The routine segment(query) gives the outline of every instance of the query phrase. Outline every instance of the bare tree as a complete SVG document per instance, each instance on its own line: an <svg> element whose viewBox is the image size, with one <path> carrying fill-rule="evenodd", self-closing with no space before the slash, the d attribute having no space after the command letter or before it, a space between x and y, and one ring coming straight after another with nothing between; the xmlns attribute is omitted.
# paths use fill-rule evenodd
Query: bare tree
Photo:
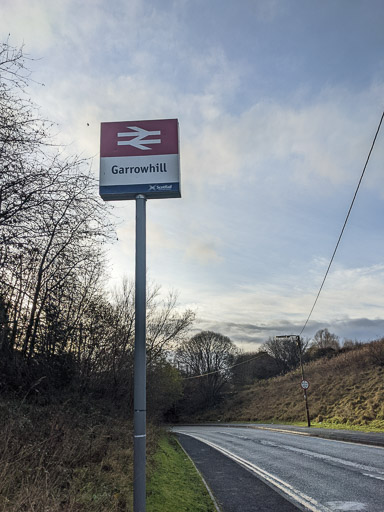
<svg viewBox="0 0 384 512"><path fill-rule="evenodd" d="M26 59L22 48L18 49L11 47L8 41L0 45L0 202L0 223L3 244L16 239L19 231L15 229L15 224L19 224L24 214L29 211L32 215L47 197L46 192L47 186L51 185L55 178L47 172L45 162L45 151L49 144L49 129L52 124L41 118L37 108L31 100L26 92L29 80L29 73L25 64Z"/></svg>
<svg viewBox="0 0 384 512"><path fill-rule="evenodd" d="M300 355L299 348L296 341L295 341L289 337L279 338L274 338L270 337L267 342L263 346L263 350L272 357L273 357L281 374L284 374L296 368L300 362ZM308 342L300 339L302 353L304 353L308 345Z"/></svg>
<svg viewBox="0 0 384 512"><path fill-rule="evenodd" d="M172 291L161 301L158 297L160 289L155 288L148 294L150 298L148 305L147 322L147 346L148 362L150 365L153 360L175 348L186 339L186 337L195 318L195 313L189 309L179 312L177 306L178 297L176 292Z"/></svg>
<svg viewBox="0 0 384 512"><path fill-rule="evenodd" d="M107 216L104 203L95 195L95 185L92 176L82 170L82 162L75 160L56 164L61 175L60 186L52 196L52 201L44 206L31 227L39 256L30 300L29 317L23 342L22 350L24 355L33 356L37 330L42 312L49 295L56 289L65 286L66 282L74 282L71 278L76 272L80 272L93 261L101 257L101 253L97 248L108 236ZM50 172L55 172L57 168L52 168Z"/></svg>
<svg viewBox="0 0 384 512"><path fill-rule="evenodd" d="M236 387L240 387L252 383L257 380L267 379L277 375L279 373L279 369L274 358L266 352L262 350L255 352L239 352L235 359L232 371L233 377L233 382Z"/></svg>
<svg viewBox="0 0 384 512"><path fill-rule="evenodd" d="M313 345L318 349L325 349L330 348L337 351L340 347L339 341L339 337L334 334L329 332L327 328L325 328L317 331L314 337L314 341Z"/></svg>
<svg viewBox="0 0 384 512"><path fill-rule="evenodd" d="M227 337L221 334L210 331L204 331L185 341L184 341L176 351L175 361L184 374L189 378L197 377L190 380L192 387L201 395L203 404L206 406L215 403L220 398L220 393L225 385L230 381L231 375L230 369L237 354L238 350L234 343Z"/></svg>
<svg viewBox="0 0 384 512"><path fill-rule="evenodd" d="M117 398L123 394L127 397L132 397L133 375L133 365L135 330L135 283L125 278L111 296L98 297L84 313L82 317L81 342L81 351L79 347L79 358L82 362L83 380L101 380L109 386ZM169 374L170 379L174 379L174 372L169 369L170 352L186 337L194 318L194 313L189 310L179 311L176 300L176 294L172 293L164 299L160 299L160 289L157 285L148 286L147 295L147 370L152 379L153 384L150 389L152 403L156 389L156 378L160 378L158 393L165 391L160 388L160 379L164 383L165 375Z"/></svg>
<svg viewBox="0 0 384 512"><path fill-rule="evenodd" d="M27 94L27 87L30 80L23 49L12 48L7 40L0 47L0 294L7 310L8 326L8 336L3 341L3 348L10 352L15 348L21 349L24 356L32 357L36 351L54 354L58 347L63 350L75 325L71 319L80 317L75 311L76 298L82 298L78 305L84 304L84 291L92 290L92 286L86 289L82 288L83 275L89 275L89 270L97 267L100 274L103 259L102 245L113 230L108 220L107 205L99 198L96 182L86 161L76 157L63 159L52 151L49 128L51 124L40 117L38 110Z"/></svg>

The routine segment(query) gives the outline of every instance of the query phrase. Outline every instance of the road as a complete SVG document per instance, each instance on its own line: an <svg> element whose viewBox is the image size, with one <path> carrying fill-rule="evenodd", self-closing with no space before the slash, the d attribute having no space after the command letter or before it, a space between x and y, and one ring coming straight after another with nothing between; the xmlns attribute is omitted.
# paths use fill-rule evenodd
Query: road
<svg viewBox="0 0 384 512"><path fill-rule="evenodd" d="M174 431L198 439L239 463L280 493L301 509L313 512L349 511L384 512L384 448L312 437L307 434L297 434L252 428L213 426L175 426Z"/></svg>

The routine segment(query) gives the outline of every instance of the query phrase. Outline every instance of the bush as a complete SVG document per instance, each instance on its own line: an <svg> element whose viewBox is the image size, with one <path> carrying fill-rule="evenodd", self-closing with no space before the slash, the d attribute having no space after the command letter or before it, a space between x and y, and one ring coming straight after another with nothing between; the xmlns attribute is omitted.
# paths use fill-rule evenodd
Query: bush
<svg viewBox="0 0 384 512"><path fill-rule="evenodd" d="M13 401L0 403L0 426L2 433L0 442L0 511L5 512L39 511L62 512L78 510L100 512L128 510L132 497L132 430L131 423L125 420L107 415L90 403L79 403L57 407L49 406L44 407ZM119 508L123 502L125 508Z"/></svg>
<svg viewBox="0 0 384 512"><path fill-rule="evenodd" d="M378 366L384 366L384 338L380 339L370 343L367 347L368 352L368 356L371 363Z"/></svg>

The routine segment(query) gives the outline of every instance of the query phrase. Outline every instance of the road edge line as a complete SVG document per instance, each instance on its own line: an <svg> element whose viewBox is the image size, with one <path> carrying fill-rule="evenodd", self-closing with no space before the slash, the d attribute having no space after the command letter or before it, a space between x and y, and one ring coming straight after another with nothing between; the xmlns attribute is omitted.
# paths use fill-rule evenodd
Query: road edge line
<svg viewBox="0 0 384 512"><path fill-rule="evenodd" d="M244 459L217 445L195 435L183 432L181 434L186 435L206 444L212 448L218 451L254 474L274 491L279 493L286 499L304 511L317 512L332 512L332 510L326 506L318 502L315 499L308 496L282 480L252 463Z"/></svg>

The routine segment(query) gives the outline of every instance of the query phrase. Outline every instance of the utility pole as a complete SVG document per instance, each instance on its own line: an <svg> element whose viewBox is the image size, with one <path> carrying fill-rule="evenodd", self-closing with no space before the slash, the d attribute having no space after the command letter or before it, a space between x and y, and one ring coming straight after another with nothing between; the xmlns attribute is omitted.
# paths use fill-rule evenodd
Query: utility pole
<svg viewBox="0 0 384 512"><path fill-rule="evenodd" d="M296 342L298 349L301 372L302 379L301 384L302 390L303 388L304 396L306 413L307 423L308 427L311 427L309 411L307 394L307 390L309 386L309 382L305 379L304 368L302 358L302 344L301 339L299 335L279 335L274 337L277 339L288 339L292 341Z"/></svg>
<svg viewBox="0 0 384 512"><path fill-rule="evenodd" d="M307 390L309 385L305 378L303 362L302 361L302 344L300 336L295 336L298 347L300 363L302 379L301 386L304 392L305 407L306 409L307 423L308 427L311 427L309 411L307 395ZM294 338L293 335L292 338Z"/></svg>

